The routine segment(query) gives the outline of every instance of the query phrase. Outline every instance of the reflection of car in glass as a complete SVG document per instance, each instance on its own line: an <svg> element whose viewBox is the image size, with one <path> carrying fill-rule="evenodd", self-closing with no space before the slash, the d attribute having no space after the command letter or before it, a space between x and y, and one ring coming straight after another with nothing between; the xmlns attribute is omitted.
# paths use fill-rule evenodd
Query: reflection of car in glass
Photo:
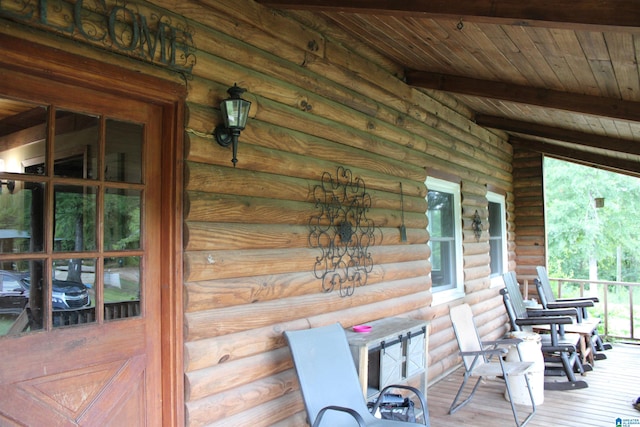
<svg viewBox="0 0 640 427"><path fill-rule="evenodd" d="M29 296L30 278L23 274L8 271L4 270L0 270L0 312L15 312L19 313L27 304ZM73 281L56 280L53 280L52 295L52 304L53 310L64 310L84 308L91 306L91 300L89 295L87 286L79 282Z"/></svg>
<svg viewBox="0 0 640 427"><path fill-rule="evenodd" d="M29 294L27 285L23 282L24 276L6 271L0 270L0 313L14 313L19 314L23 310L27 303Z"/></svg>

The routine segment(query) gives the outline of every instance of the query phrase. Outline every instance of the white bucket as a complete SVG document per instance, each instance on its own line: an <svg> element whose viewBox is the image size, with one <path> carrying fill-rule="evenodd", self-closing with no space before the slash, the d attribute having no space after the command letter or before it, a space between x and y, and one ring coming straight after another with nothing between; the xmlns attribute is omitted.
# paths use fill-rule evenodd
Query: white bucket
<svg viewBox="0 0 640 427"><path fill-rule="evenodd" d="M535 404L540 406L544 401L544 358L541 349L541 338L539 334L531 332L514 331L508 334L508 338L516 338L524 340L518 346L522 357L522 361L535 362L529 373L529 380ZM508 378L512 398L515 404L531 405L531 401L524 376L514 376ZM517 349L513 345L507 354L506 361L520 361ZM510 400L507 393L505 390L505 399Z"/></svg>

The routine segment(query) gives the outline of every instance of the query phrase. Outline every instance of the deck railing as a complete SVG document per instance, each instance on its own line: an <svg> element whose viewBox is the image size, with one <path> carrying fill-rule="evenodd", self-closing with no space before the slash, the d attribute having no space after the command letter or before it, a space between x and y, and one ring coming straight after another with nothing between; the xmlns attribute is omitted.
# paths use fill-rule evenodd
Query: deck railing
<svg viewBox="0 0 640 427"><path fill-rule="evenodd" d="M640 283L609 281L592 281L583 279L550 278L551 286L557 285L556 292L559 298L569 298L575 296L575 286L570 289L569 284L578 284L579 296L597 296L600 302L590 309L592 313L602 318L602 334L608 337L626 340L640 341L640 331L637 335L635 330L640 330L640 318L634 321L635 306L640 305Z"/></svg>

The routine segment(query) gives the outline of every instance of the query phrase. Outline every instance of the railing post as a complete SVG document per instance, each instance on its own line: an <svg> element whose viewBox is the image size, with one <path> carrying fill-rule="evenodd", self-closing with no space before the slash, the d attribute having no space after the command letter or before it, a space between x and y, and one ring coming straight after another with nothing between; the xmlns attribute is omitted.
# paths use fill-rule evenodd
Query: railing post
<svg viewBox="0 0 640 427"><path fill-rule="evenodd" d="M598 281L594 281L582 279L575 279L549 278L552 286L557 285L557 292L558 298L562 298L563 292L562 287L566 284L578 285L579 289L579 293L581 297L585 295L586 287L589 284L589 290L588 295L598 297L600 301L597 307L602 307L604 319L601 324L603 328L605 336L609 336L612 332L610 327L611 323L609 318L610 314L609 301L610 290L614 290L614 299L612 303L614 308L614 313L618 313L617 306L625 303L619 304L619 299L624 299L624 297L618 290L625 287L629 289L629 308L628 306L630 332L624 336L619 336L621 331L617 331L617 327L618 323L613 323L613 336L617 338L630 339L634 341L640 341L640 337L636 337L634 319L635 315L634 294L634 287L640 288L640 282L636 282ZM624 323L623 314L614 319ZM601 286L604 290L600 293Z"/></svg>
<svg viewBox="0 0 640 427"><path fill-rule="evenodd" d="M604 284L604 294L603 298L604 308L604 335L607 336L608 334L608 325L609 321L608 316L608 285Z"/></svg>
<svg viewBox="0 0 640 427"><path fill-rule="evenodd" d="M630 335L632 339L635 339L634 328L634 319L633 290L633 286L628 286L629 290L630 310Z"/></svg>
<svg viewBox="0 0 640 427"><path fill-rule="evenodd" d="M557 292L558 298L562 298L562 282L563 281L559 280L557 282Z"/></svg>

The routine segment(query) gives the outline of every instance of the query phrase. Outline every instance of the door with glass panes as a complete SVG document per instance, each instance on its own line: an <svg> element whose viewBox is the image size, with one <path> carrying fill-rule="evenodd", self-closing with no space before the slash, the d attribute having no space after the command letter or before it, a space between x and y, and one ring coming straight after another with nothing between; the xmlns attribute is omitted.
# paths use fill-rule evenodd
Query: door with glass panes
<svg viewBox="0 0 640 427"><path fill-rule="evenodd" d="M81 87L46 80L5 69L0 70L0 240L0 425L161 425L160 288L160 171L161 107Z"/></svg>

